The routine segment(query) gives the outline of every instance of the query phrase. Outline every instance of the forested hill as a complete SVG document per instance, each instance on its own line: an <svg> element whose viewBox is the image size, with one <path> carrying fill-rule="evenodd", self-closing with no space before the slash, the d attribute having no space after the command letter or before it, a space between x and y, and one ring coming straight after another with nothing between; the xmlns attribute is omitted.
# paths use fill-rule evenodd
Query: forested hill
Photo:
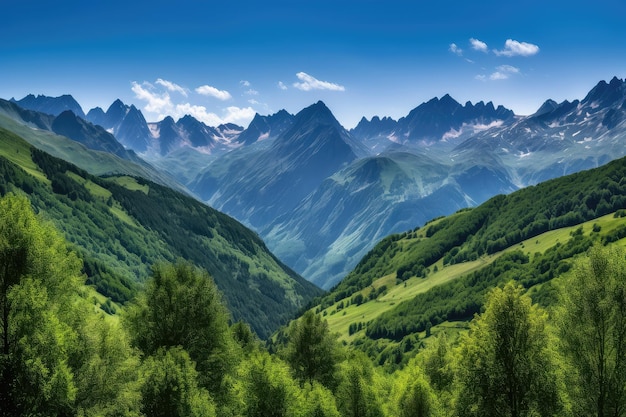
<svg viewBox="0 0 626 417"><path fill-rule="evenodd" d="M452 215L429 222L423 228L390 236L384 239L360 261L356 268L326 296L326 300L344 298L371 285L373 280L396 272L399 279L425 275L427 269L440 259L447 265L476 260L482 256L492 254L548 231L582 223L626 207L626 157L601 167L563 177L525 188L508 195L499 195L472 209L464 209Z"/></svg>
<svg viewBox="0 0 626 417"><path fill-rule="evenodd" d="M420 228L387 237L368 253L345 279L316 303L312 310L328 320L330 330L340 335L343 341L366 353L377 363L394 368L406 363L424 337L444 331L456 332L467 327L467 321L483 310L486 294L512 279L528 290L535 302L547 307L555 302L556 288L552 280L567 274L577 259L593 245L625 245L626 231L626 159L620 159L601 167L553 180L506 195L499 195L475 208L462 210L450 216L435 219Z"/></svg>
<svg viewBox="0 0 626 417"><path fill-rule="evenodd" d="M155 262L184 258L209 272L223 293L234 320L244 319L262 338L268 335L321 291L284 265L271 254L257 235L233 219L185 195L143 179L126 176L103 178L93 176L75 166L37 150L9 131L0 128L0 195L12 192L27 194L34 208L55 224L76 248L83 259L88 280L98 291L117 303L124 303L132 297L139 283L145 280ZM115 308L115 304L108 303L109 308Z"/></svg>

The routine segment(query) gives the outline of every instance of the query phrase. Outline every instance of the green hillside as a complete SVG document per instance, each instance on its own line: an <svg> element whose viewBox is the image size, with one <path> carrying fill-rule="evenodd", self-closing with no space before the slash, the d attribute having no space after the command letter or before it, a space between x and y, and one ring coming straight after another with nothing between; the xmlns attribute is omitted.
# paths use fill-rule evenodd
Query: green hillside
<svg viewBox="0 0 626 417"><path fill-rule="evenodd" d="M189 197L165 187L140 178L127 176L95 177L79 168L32 147L15 134L0 128L0 195L10 192L27 194L34 208L53 223L77 249L84 261L88 282L115 303L124 303L134 296L138 284L145 280L155 262L184 258L209 271L222 293L235 321L243 318L262 338L269 334L321 291L285 266L269 252L257 235L231 218Z"/></svg>
<svg viewBox="0 0 626 417"><path fill-rule="evenodd" d="M87 148L82 144L66 137L58 135L52 132L34 127L15 114L7 112L6 103L0 102L0 127L14 133L33 146L46 152L55 157L68 161L75 161L76 165L94 175L117 174L123 174L147 178L153 181L179 190L183 190L182 186L174 180L148 164L138 159L134 161L125 160L108 152L91 150ZM46 116L35 112L31 112L35 116Z"/></svg>
<svg viewBox="0 0 626 417"><path fill-rule="evenodd" d="M626 204L626 159L621 159L596 169L549 181L505 196L500 195L473 209L464 209L450 216L433 220L421 228L385 238L365 256L353 271L327 295L320 299L314 310L327 319L331 330L339 334L340 339L365 351L380 363L395 364L407 361L403 354L420 339L443 328L454 333L456 328L465 328L467 323L483 306L484 298L489 290L512 279L530 289L534 300L545 306L554 302L554 288L550 281L569 270L574 258L585 251L595 242L606 244L622 241L626 234L626 222L623 217Z"/></svg>

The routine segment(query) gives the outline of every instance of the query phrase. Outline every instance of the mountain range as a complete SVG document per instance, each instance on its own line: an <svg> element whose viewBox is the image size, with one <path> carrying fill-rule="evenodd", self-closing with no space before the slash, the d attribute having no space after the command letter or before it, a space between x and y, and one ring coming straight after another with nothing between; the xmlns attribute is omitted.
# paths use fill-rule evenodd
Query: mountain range
<svg viewBox="0 0 626 417"><path fill-rule="evenodd" d="M155 123L147 123L138 109L117 101L105 112L100 109L90 110L85 117L114 135L126 147L134 150L154 167L174 178L200 199L238 219L258 232L273 252L299 273L323 288L330 288L349 272L374 244L385 236L419 226L434 217L453 213L461 208L478 205L496 194L507 193L548 179L599 166L626 153L623 137L626 131L626 88L623 80L614 78L609 82L600 81L583 100L556 102L548 99L533 116L517 116L510 110L492 103L461 104L448 95L425 102L398 120L385 117L364 118L350 132L341 126L324 103L319 102L293 115L284 110L269 116L256 115L246 130L236 125L209 127L189 116L174 121L171 117ZM38 106L53 113L66 110L67 99L59 100L58 110L43 98ZM19 101L25 106L35 106L34 95Z"/></svg>

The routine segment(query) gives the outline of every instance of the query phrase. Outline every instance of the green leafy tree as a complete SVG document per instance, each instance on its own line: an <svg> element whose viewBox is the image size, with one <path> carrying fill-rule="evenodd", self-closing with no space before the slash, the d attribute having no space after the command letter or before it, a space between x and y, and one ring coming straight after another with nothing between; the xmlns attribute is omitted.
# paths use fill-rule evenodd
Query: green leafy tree
<svg viewBox="0 0 626 417"><path fill-rule="evenodd" d="M135 345L147 355L153 354L163 347L168 348L181 346L195 363L201 387L206 387L213 396L222 397L226 395L223 379L233 369L237 359L236 347L228 327L228 312L223 303L219 291L207 273L199 270L187 262L180 261L175 264L161 264L154 267L153 275L146 285L146 289L129 308L124 320Z"/></svg>
<svg viewBox="0 0 626 417"><path fill-rule="evenodd" d="M560 338L565 356L575 371L573 384L569 384L576 413L580 415L611 416L617 417L626 415L626 258L622 249L593 246L586 257L581 259L576 265L572 274L564 282L561 288L561 305L557 310L557 322Z"/></svg>
<svg viewBox="0 0 626 417"><path fill-rule="evenodd" d="M311 384L316 381L334 391L337 383L336 374L340 353L336 338L330 331L326 320L309 310L298 320L292 323L289 333L289 340L286 353L286 358L293 370L296 377L302 384L307 383Z"/></svg>
<svg viewBox="0 0 626 417"><path fill-rule="evenodd" d="M313 385L309 385L305 388L306 408L303 417L339 417L341 416L337 408L335 398L330 390L318 383L313 383Z"/></svg>
<svg viewBox="0 0 626 417"><path fill-rule="evenodd" d="M86 326L82 327L81 335L71 356L70 361L76 370L75 377L75 383L77 388L76 399L76 404L79 414L86 416L139 416L141 401L139 370L140 365L139 356L136 350L131 348L128 336L119 325L119 322L108 318L103 314L91 314L83 312L87 320Z"/></svg>
<svg viewBox="0 0 626 417"><path fill-rule="evenodd" d="M142 394L142 402L141 411L147 417L208 417L215 416L215 408L207 391L197 386L197 372L188 354L181 347L160 348L143 362L141 371L144 382L141 390Z"/></svg>
<svg viewBox="0 0 626 417"><path fill-rule="evenodd" d="M1 342L0 369L0 415L51 414L71 414L76 394L72 370L68 363L68 353L77 334L68 323L75 312L75 302L80 281L80 264L76 255L69 251L64 241L52 226L39 221L26 198L8 195L0 199L0 338Z"/></svg>
<svg viewBox="0 0 626 417"><path fill-rule="evenodd" d="M380 417L384 416L378 392L378 387L376 383L374 370L371 363L367 357L358 355L343 364L342 377L336 393L338 409L343 417Z"/></svg>
<svg viewBox="0 0 626 417"><path fill-rule="evenodd" d="M428 417L438 415L437 401L433 390L428 382L418 370L413 370L407 373L407 378L401 379L397 401L397 413L394 414L399 417Z"/></svg>
<svg viewBox="0 0 626 417"><path fill-rule="evenodd" d="M260 342L258 338L251 329L249 325L243 321L239 321L232 326L231 327L231 332L234 340L243 350L247 354L251 353L260 347Z"/></svg>
<svg viewBox="0 0 626 417"><path fill-rule="evenodd" d="M458 396L457 411L459 416L509 416L513 417L534 416L552 416L561 411L563 404L560 394L558 367L549 344L549 335L546 329L546 314L532 303L528 295L523 294L523 289L510 282L501 289L497 288L491 291L485 305L485 312L473 320L468 334L462 336L460 344L459 373L460 391Z"/></svg>
<svg viewBox="0 0 626 417"><path fill-rule="evenodd" d="M245 361L241 362L237 374L236 390L239 394L241 414L248 417L283 417L299 415L304 401L300 389L290 374L288 366L277 358L265 352L255 352Z"/></svg>
<svg viewBox="0 0 626 417"><path fill-rule="evenodd" d="M435 337L433 341L419 354L419 363L434 390L441 392L444 391L451 391L454 380L453 357L446 333L441 333Z"/></svg>

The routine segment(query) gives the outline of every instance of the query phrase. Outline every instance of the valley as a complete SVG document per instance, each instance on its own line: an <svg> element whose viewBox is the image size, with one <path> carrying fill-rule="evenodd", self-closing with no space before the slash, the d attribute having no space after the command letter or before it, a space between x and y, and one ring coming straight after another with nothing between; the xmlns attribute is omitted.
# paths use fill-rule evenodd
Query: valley
<svg viewBox="0 0 626 417"><path fill-rule="evenodd" d="M599 83L581 102L547 103L533 116L521 117L490 103L461 105L448 96L425 103L397 122L389 118L364 120L351 132L342 127L322 101L293 114L256 115L248 129L225 125L211 129L190 117L146 124L144 152L135 153L116 142L126 122L113 122L115 113L144 124L138 109L116 102L107 112L90 111L85 117L100 118L106 129L68 113L73 100L29 97L19 101L59 115L22 109L9 100L0 102L0 208L9 228L0 228L0 257L5 260L14 243L33 241L33 250L66 266L56 282L25 248L26 269L0 298L9 313L3 322L12 334L51 334L56 351L39 352L37 340L8 341L7 360L16 374L0 371L3 382L35 375L39 379L22 383L42 389L53 384L61 388L43 402L21 403L12 382L0 390L4 413L47 412L100 414L101 409L114 414L124 407L134 415L158 415L174 405L179 415L264 415L281 406L285 415L352 415L354 401L371 416L397 416L408 399L434 410L427 415L465 415L465 408L499 396L476 389L472 378L507 378L493 369L476 369L473 364L511 359L488 353L497 340L527 343L515 349L515 357L524 357L519 373L532 371L550 397L529 402L529 410L550 410L551 415L569 415L569 401L581 410L593 407L576 389L584 386L571 340L582 337L568 324L574 314L591 330L594 317L575 309L591 305L588 296L610 296L602 302L613 323L605 332L619 331L626 224L626 158L622 157L626 98L623 80ZM61 384L45 371L22 372L21 345L56 374L67 375ZM36 312L39 323L31 323L19 313L24 307ZM107 384L95 385L92 368L107 374ZM54 250L39 248L38 229ZM586 277L597 277L606 290L592 286ZM30 284L43 290L29 298ZM25 237L14 240L12 224ZM16 311L8 300L21 297ZM163 398L179 391L187 395ZM576 383L566 389L565 378Z"/></svg>
<svg viewBox="0 0 626 417"><path fill-rule="evenodd" d="M397 121L388 117L363 118L355 128L346 131L322 101L292 115L283 110L268 116L256 115L247 128L230 125L210 127L189 116L176 121L170 118L157 123L147 123L138 109L116 100L107 111L93 109L84 117L112 132L124 146L135 151L157 169L142 175L159 182L177 186L213 207L230 215L255 230L281 260L314 284L328 290L350 272L375 243L390 234L403 232L439 216L451 214L462 208L475 206L498 194L506 194L527 186L582 170L597 167L626 154L626 147L621 139L626 129L626 89L622 80L615 77L609 82L600 81L583 99L558 103L549 99L531 116L518 116L504 107L484 102L460 104L448 95L421 104ZM58 115L69 108L81 107L69 96L59 97L56 109L52 98L30 96L15 102L30 106L31 111L47 109Z"/></svg>

